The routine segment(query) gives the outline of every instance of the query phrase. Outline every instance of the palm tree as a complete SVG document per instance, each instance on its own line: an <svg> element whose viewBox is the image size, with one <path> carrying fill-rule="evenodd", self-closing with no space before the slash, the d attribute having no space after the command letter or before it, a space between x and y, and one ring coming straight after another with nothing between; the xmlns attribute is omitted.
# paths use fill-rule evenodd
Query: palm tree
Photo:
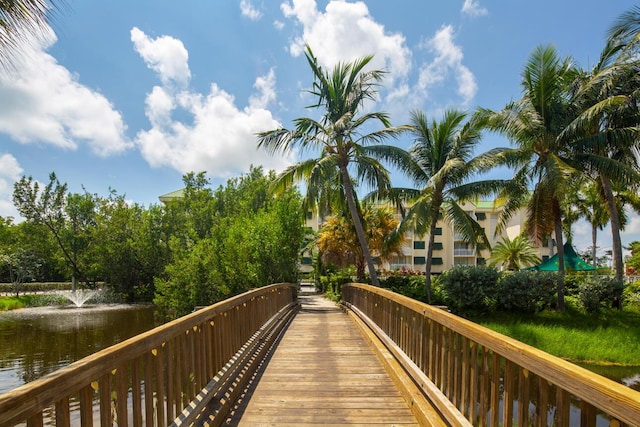
<svg viewBox="0 0 640 427"><path fill-rule="evenodd" d="M0 2L0 68L6 69L11 67L16 54L20 54L20 43L25 40L29 34L34 35L40 34L47 26L48 12L56 8L64 2L60 1L56 2L49 0L5 0Z"/></svg>
<svg viewBox="0 0 640 427"><path fill-rule="evenodd" d="M476 247L480 245L490 247L489 242L481 226L464 210L462 203L493 193L504 181L494 180L471 182L475 174L488 169L491 165L491 160L488 156L482 155L472 158L473 151L480 139L480 123L474 120L466 121L467 113L457 110L447 110L441 121L429 121L422 111L414 111L411 115L411 132L416 139L400 168L413 182L417 188L394 188L387 194L401 206L409 206L399 230L411 229L418 235L429 234L425 269L427 301L431 301L431 273L434 239L437 222L441 216L454 227L455 232L462 236L464 240Z"/></svg>
<svg viewBox="0 0 640 427"><path fill-rule="evenodd" d="M512 240L507 236L503 237L501 242L497 243L493 248L491 252L491 259L489 266L504 265L507 270L514 271L518 270L523 267L535 265L539 263L540 259L537 255L536 251L527 236L521 234Z"/></svg>
<svg viewBox="0 0 640 427"><path fill-rule="evenodd" d="M570 58L561 59L552 46L539 46L533 52L526 63L522 76L523 95L521 99L510 103L498 112L482 109L477 113L486 123L489 128L506 136L515 148L499 148L492 151L494 157L502 163L515 169L513 181L502 194L506 201L500 223L503 227L516 210L527 206L525 230L530 239L538 245L553 232L557 245L560 279L558 283L558 310L564 311L564 263L562 213L562 205L571 176L577 174L577 170L571 166L570 150L562 144L558 137L574 116L569 99L577 74Z"/></svg>
<svg viewBox="0 0 640 427"><path fill-rule="evenodd" d="M622 280L624 272L620 231L624 226L623 210L620 205L621 200L634 201L637 197L636 190L640 181L638 151L640 112L638 108L640 81L638 74L640 69L637 57L616 38L611 38L603 50L599 63L589 72L583 72L580 78L580 84L572 101L579 114L560 136L564 144L572 147L574 157L580 170L584 171L589 177L596 177L602 202L606 207L611 227L613 264L617 279ZM630 197L624 197L621 193L627 193Z"/></svg>
<svg viewBox="0 0 640 427"><path fill-rule="evenodd" d="M319 64L311 49L308 45L305 54L314 76L313 88L309 91L317 100L309 108L324 108L323 117L319 120L305 117L294 120L295 128L290 130L282 128L260 133L258 137L258 146L273 152L288 152L297 147L302 151L315 150L320 152L319 156L302 161L287 168L278 177L277 182L281 189L301 180L306 183L306 200L312 205L328 200L345 200L367 263L372 285L380 285L368 245L354 186L361 181L382 191L390 186L390 175L381 160L394 161L405 153L400 148L381 144L385 140L395 137L407 129L403 127L392 127L387 114L382 112L361 112L364 103L375 100L377 96L376 88L384 76L384 71L365 69L373 57L369 56L350 62L337 64L331 72L325 71ZM370 129L377 124L382 128L365 134L364 129Z"/></svg>

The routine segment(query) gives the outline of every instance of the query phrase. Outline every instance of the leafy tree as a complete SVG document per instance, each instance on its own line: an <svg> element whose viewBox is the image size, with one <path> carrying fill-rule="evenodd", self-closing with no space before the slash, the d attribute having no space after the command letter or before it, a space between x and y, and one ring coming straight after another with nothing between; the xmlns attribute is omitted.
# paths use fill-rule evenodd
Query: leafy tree
<svg viewBox="0 0 640 427"><path fill-rule="evenodd" d="M380 70L365 70L373 56L367 56L349 63L339 63L330 73L320 66L308 45L305 54L314 76L313 88L308 92L316 98L310 108L324 109L320 121L305 117L294 120L295 128L291 130L282 128L260 133L258 137L258 146L273 152L288 152L298 147L301 151L316 150L320 152L319 156L302 161L286 169L278 178L278 188L285 188L298 181L306 182L306 196L309 206L316 206L329 200L345 200L373 283L376 287L379 283L358 207L354 186L358 182L364 182L380 190L390 187L389 173L380 161L397 159L403 151L396 147L381 145L382 141L396 136L406 129L402 127L391 127L387 113L373 111L362 113L361 110L366 102L375 100L377 93L376 88L381 82L384 72ZM368 133L376 124L382 128Z"/></svg>
<svg viewBox="0 0 640 427"><path fill-rule="evenodd" d="M24 283L28 281L35 280L38 274L38 271L42 263L40 258L30 250L19 249L12 253L0 253L0 263L4 264L9 269L10 280L14 292L17 298L22 288Z"/></svg>
<svg viewBox="0 0 640 427"><path fill-rule="evenodd" d="M429 234L425 271L426 278L427 300L431 299L431 269L436 225L441 216L452 225L456 233L474 246L479 244L490 248L490 244L482 228L463 208L464 201L474 200L481 196L490 194L500 188L502 181L498 180L473 181L473 177L479 172L486 170L492 166L492 159L486 155L473 157L473 151L480 139L481 123L474 119L466 121L467 113L457 110L447 110L440 121L429 121L422 111L412 111L411 122L411 131L415 141L400 167L418 188L393 188L389 193L392 199L399 201L400 205L410 205L401 225L401 229L411 229L418 235Z"/></svg>
<svg viewBox="0 0 640 427"><path fill-rule="evenodd" d="M503 237L501 242L499 242L492 248L489 266L504 266L507 270L516 271L524 267L538 264L540 261L535 249L526 235L519 235L512 240L507 236Z"/></svg>
<svg viewBox="0 0 640 427"><path fill-rule="evenodd" d="M558 283L558 309L564 312L564 265L562 207L567 191L567 184L577 171L572 165L571 149L559 137L574 117L575 113L569 100L578 74L570 57L562 59L552 46L539 46L533 51L524 67L521 84L524 92L520 100L511 102L498 112L480 109L478 115L486 121L487 127L504 135L513 143L514 148L499 148L492 151L495 160L515 169L512 184L506 187L501 196L507 201L501 214L501 229L518 208L526 206L527 212L525 226L526 233L535 243L539 243L553 233L557 244L560 279Z"/></svg>
<svg viewBox="0 0 640 427"><path fill-rule="evenodd" d="M340 267L345 267L349 265L356 265L357 281L365 281L366 260L358 241L354 226L350 218L343 216L337 216L328 219L318 233L317 242L318 247L322 254L324 260ZM403 244L402 235L392 233L400 222L395 218L393 211L388 207L376 207L370 204L365 204L362 209L363 220L367 225L367 243L373 254L379 256L382 260L387 259L394 254L400 253Z"/></svg>
<svg viewBox="0 0 640 427"><path fill-rule="evenodd" d="M85 238L86 228L91 226L91 220L93 204L93 198L89 195L70 195L67 199L67 185L60 183L53 171L49 176L50 181L41 191L40 184L31 177L23 177L14 184L13 201L19 213L28 221L38 224L43 224L50 230L63 254L71 271L72 283L72 289L76 291L77 285L76 279L81 276L78 260L78 253L82 245L81 241Z"/></svg>

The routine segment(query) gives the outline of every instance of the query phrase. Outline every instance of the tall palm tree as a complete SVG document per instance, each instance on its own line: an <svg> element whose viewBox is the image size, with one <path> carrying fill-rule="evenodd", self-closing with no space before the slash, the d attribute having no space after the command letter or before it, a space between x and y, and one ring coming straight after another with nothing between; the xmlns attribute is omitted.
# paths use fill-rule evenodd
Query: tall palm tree
<svg viewBox="0 0 640 427"><path fill-rule="evenodd" d="M620 201L625 200L634 201L640 179L638 157L638 142L640 138L640 112L638 105L640 98L640 79L638 75L640 66L636 56L631 54L618 39L610 39L603 50L599 63L589 72L582 72L580 83L572 101L579 114L560 136L564 144L572 147L574 157L579 164L578 168L589 176L596 177L602 201L607 210L611 227L613 264L617 279L622 280L624 272L620 231L624 226ZM628 193L629 197L624 197L621 193Z"/></svg>
<svg viewBox="0 0 640 427"><path fill-rule="evenodd" d="M405 153L400 148L381 144L385 140L395 137L407 129L403 127L392 127L387 114L382 112L361 112L362 105L377 98L377 88L384 75L383 71L365 69L373 57L369 56L349 62L338 63L330 73L320 66L310 47L306 47L305 55L313 73L314 83L310 92L317 100L308 108L320 108L324 110L320 120L305 117L294 120L295 127L291 130L282 128L264 132L258 134L258 146L272 152L288 152L297 147L303 152L313 150L319 151L319 156L304 160L285 169L278 177L278 185L282 188L299 181L306 182L306 200L312 202L341 199L345 200L367 263L372 285L380 285L368 245L354 186L361 182L378 189L383 190L390 186L390 174L380 161L385 160L395 161ZM368 133L376 124L382 128Z"/></svg>
<svg viewBox="0 0 640 427"><path fill-rule="evenodd" d="M466 121L467 113L453 109L445 112L441 121L434 120L430 122L422 111L413 111L411 115L411 133L416 139L402 165L398 167L412 180L416 188L394 188L387 194L401 206L409 206L399 230L411 229L418 235L429 235L425 268L427 301L431 300L431 270L436 226L440 216L454 226L454 231L475 247L481 245L489 247L489 242L481 226L464 210L462 203L492 194L504 182L499 180L471 181L478 172L486 171L491 165L491 159L485 155L473 157L473 152L480 140L480 123L474 120Z"/></svg>
<svg viewBox="0 0 640 427"><path fill-rule="evenodd" d="M519 270L520 268L538 264L540 261L535 249L526 235L520 234L512 240L506 236L492 248L491 255L490 266L503 265L507 270L514 271Z"/></svg>
<svg viewBox="0 0 640 427"><path fill-rule="evenodd" d="M40 0L2 0L0 3L0 69L4 69L11 68L15 55L20 55L20 43L29 35L37 35L43 31L48 25L49 12L56 9L65 2L61 1Z"/></svg>
<svg viewBox="0 0 640 427"><path fill-rule="evenodd" d="M500 222L503 226L518 208L527 207L525 230L532 241L539 244L551 234L555 235L558 254L560 279L558 283L558 310L564 311L564 261L562 215L562 204L570 177L578 172L571 166L570 149L562 144L558 137L575 115L569 100L577 72L570 58L561 59L554 47L548 46L539 46L531 54L524 68L521 84L523 91L521 99L510 103L498 112L482 109L477 114L485 120L488 128L503 134L512 142L513 148L500 148L493 150L493 155L502 163L515 169L513 181L503 194L507 201Z"/></svg>

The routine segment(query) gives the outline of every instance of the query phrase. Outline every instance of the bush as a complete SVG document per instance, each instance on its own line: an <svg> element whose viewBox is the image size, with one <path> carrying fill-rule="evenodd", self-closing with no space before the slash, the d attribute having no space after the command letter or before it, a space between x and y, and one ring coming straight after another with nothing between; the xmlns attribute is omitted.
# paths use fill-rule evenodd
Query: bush
<svg viewBox="0 0 640 427"><path fill-rule="evenodd" d="M392 275L380 281L380 286L408 297L425 303L427 302L425 275ZM431 303L435 305L445 305L445 301L442 289L436 281L432 279L431 286Z"/></svg>
<svg viewBox="0 0 640 427"><path fill-rule="evenodd" d="M346 272L342 271L340 272L334 273L327 276L320 276L320 292L325 295L329 298L333 300L339 300L341 297L341 285L353 282L352 277Z"/></svg>
<svg viewBox="0 0 640 427"><path fill-rule="evenodd" d="M587 313L593 313L598 312L603 305L619 306L622 299L624 284L620 281L612 277L600 277L596 276L587 278L578 286L578 298Z"/></svg>
<svg viewBox="0 0 640 427"><path fill-rule="evenodd" d="M469 311L477 311L481 312L486 311L492 308L495 302L495 297L498 281L500 274L496 269L488 267L455 267L441 274L438 280L443 292L445 303L453 312L458 313Z"/></svg>
<svg viewBox="0 0 640 427"><path fill-rule="evenodd" d="M504 274L498 284L497 299L497 308L506 311L513 311L533 313L543 310L552 305L555 300L556 291L559 278L557 273L530 271L521 271L511 274Z"/></svg>

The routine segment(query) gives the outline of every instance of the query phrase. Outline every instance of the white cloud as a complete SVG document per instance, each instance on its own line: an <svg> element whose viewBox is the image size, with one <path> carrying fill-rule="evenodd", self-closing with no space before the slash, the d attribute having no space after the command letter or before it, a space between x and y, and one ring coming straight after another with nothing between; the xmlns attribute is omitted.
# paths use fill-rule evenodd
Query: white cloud
<svg viewBox="0 0 640 427"><path fill-rule="evenodd" d="M465 0L462 9L462 13L464 13L474 17L488 15L488 10L480 5L478 0Z"/></svg>
<svg viewBox="0 0 640 427"><path fill-rule="evenodd" d="M257 21L262 17L262 13L256 8L253 5L249 0L241 0L240 5L242 15L253 21Z"/></svg>
<svg viewBox="0 0 640 427"><path fill-rule="evenodd" d="M403 34L386 32L384 26L376 22L371 16L365 3L360 1L352 3L333 0L328 3L324 13L317 10L317 3L313 0L291 0L281 4L281 9L285 17L292 19L302 25L302 34L290 42L289 51L294 57L303 53L305 44L310 45L320 64L329 68L342 61L350 61L371 54L375 55L370 67L388 70L388 80L384 83L395 86L396 81L405 79L411 67L411 53L405 44L405 39Z"/></svg>
<svg viewBox="0 0 640 427"><path fill-rule="evenodd" d="M18 218L19 214L12 202L13 184L19 180L23 172L23 170L16 159L10 154L6 153L0 155L0 216L5 218L9 217Z"/></svg>
<svg viewBox="0 0 640 427"><path fill-rule="evenodd" d="M131 30L131 40L134 44L135 49L143 59L149 68L155 71L164 85L175 83L183 87L187 85L191 76L188 64L188 52L181 41L169 36L162 36L152 40L146 34L136 27Z"/></svg>
<svg viewBox="0 0 640 427"><path fill-rule="evenodd" d="M51 29L39 38L26 40L22 49L23 53L16 61L16 69L0 74L0 132L6 133L15 140L22 143L40 142L68 149L77 149L80 142L87 144L95 154L105 156L124 151L132 145L125 137L126 127L121 115L103 95L94 91L79 83L78 77L62 66L50 55L45 51L57 41L55 35Z"/></svg>
<svg viewBox="0 0 640 427"><path fill-rule="evenodd" d="M146 99L146 114L151 124L151 129L138 132L136 142L142 154L149 164L154 167L168 166L182 173L206 171L209 176L224 178L247 171L250 165L261 165L268 169L281 170L293 162L292 158L272 156L264 150L257 150L256 132L274 129L280 126L266 107L275 100L275 73L272 68L267 75L258 77L254 83L255 92L249 99L246 108L237 107L235 98L212 82L208 95L204 95L184 89L180 90L170 85L154 87ZM175 115L190 116L190 122L175 120ZM151 40L143 33L141 38L153 45L157 40ZM185 62L177 68L188 71L185 54ZM162 68L153 68L158 74L163 74Z"/></svg>
<svg viewBox="0 0 640 427"><path fill-rule="evenodd" d="M427 97L429 96L429 92L433 87L444 84L447 79L451 77L455 78L457 87L456 89L461 98L461 103L464 107L471 102L477 91L477 86L475 78L471 71L463 64L463 56L462 48L454 43L453 27L449 25L441 27L427 43L427 49L435 54L434 60L420 67L417 89Z"/></svg>
<svg viewBox="0 0 640 427"><path fill-rule="evenodd" d="M278 30L282 30L284 27L284 22L277 20L276 19L273 23L274 28L276 28Z"/></svg>

